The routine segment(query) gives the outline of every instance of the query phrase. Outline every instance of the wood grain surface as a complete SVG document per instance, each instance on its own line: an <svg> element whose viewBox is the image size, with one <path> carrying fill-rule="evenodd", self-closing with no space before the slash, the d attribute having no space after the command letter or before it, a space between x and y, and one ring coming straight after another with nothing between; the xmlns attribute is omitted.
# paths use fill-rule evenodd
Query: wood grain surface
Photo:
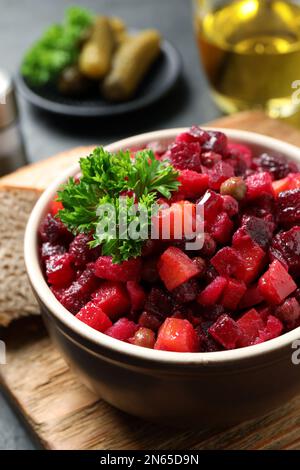
<svg viewBox="0 0 300 470"><path fill-rule="evenodd" d="M5 340L7 347L7 364L0 367L0 375L1 385L16 406L43 447L49 449L104 449L108 450L121 449L166 449L300 449L300 396L264 417L250 421L228 429L175 430L145 422L114 409L96 397L80 384L52 344L45 331L40 318L26 318L13 323L9 328L0 330L0 337ZM237 115L220 119L211 124L221 127L245 129L276 137L300 146L300 132L282 123L268 119L261 112L246 112Z"/></svg>

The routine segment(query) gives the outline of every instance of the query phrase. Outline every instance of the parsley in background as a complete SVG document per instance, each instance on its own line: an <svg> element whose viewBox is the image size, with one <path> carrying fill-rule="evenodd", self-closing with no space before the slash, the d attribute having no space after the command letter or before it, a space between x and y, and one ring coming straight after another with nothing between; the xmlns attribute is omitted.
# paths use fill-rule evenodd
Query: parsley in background
<svg viewBox="0 0 300 470"><path fill-rule="evenodd" d="M56 78L64 68L76 62L79 52L79 40L84 31L92 25L93 21L93 17L92 13L85 9L78 7L71 7L66 12L65 19L62 24L55 24L49 27L43 35L32 47L25 55L21 68L21 73L28 81L33 86L41 86Z"/></svg>

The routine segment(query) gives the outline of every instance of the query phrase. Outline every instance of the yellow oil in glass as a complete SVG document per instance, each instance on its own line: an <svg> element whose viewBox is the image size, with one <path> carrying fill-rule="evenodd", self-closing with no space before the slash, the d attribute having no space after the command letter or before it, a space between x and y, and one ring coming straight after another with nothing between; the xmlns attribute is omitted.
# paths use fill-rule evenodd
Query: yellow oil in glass
<svg viewBox="0 0 300 470"><path fill-rule="evenodd" d="M293 91L291 85L294 80L300 79L300 6L288 1L276 0L240 0L231 2L213 11L205 13L203 6L204 2L199 0L195 15L195 24L198 43L201 57L212 91L213 97L221 109L228 113L259 107L265 109L271 117L288 117L299 111L299 105L295 104L291 98Z"/></svg>

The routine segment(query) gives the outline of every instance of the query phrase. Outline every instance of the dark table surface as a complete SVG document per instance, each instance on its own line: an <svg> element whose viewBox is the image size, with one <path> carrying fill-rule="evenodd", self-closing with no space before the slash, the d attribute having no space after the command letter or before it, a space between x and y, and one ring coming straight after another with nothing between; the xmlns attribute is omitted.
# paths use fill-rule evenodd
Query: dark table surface
<svg viewBox="0 0 300 470"><path fill-rule="evenodd" d="M53 116L37 113L19 98L21 121L29 162L46 158L59 151L79 145L111 142L123 137L161 128L185 126L195 123L209 121L220 114L212 102L208 92L208 88L200 66L192 28L192 0L91 0L79 1L53 0L49 1L31 0L0 0L0 67L8 70L11 74L15 74L25 50L41 33L48 24L60 20L66 7L75 3L89 7L95 11L122 16L129 26L139 28L151 27L158 28L165 38L169 39L177 48L182 56L183 64L182 77L174 90L162 101L141 113L128 116L124 119L99 120L95 122L62 120ZM37 447L6 401L0 393L0 449L30 449Z"/></svg>

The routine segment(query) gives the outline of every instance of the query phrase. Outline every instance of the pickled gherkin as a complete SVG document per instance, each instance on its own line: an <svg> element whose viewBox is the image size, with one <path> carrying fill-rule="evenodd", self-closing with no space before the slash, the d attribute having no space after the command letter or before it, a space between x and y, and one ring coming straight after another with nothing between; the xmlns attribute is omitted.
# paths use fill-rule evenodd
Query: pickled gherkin
<svg viewBox="0 0 300 470"><path fill-rule="evenodd" d="M77 97L83 96L90 91L92 82L81 74L81 73L76 65L74 65L64 69L59 78L57 83L58 89L63 95L74 96L79 96Z"/></svg>
<svg viewBox="0 0 300 470"><path fill-rule="evenodd" d="M110 24L112 28L112 30L116 33L118 33L126 31L126 25L122 19L116 16L111 16L113 17L109 17Z"/></svg>
<svg viewBox="0 0 300 470"><path fill-rule="evenodd" d="M111 70L104 80L102 86L103 95L109 100L114 101L122 101L131 98L134 94L138 86L154 61L158 57L160 50L160 34L155 30L146 30L136 35L131 37L121 44L114 57Z"/></svg>
<svg viewBox="0 0 300 470"><path fill-rule="evenodd" d="M90 38L83 47L79 57L79 68L81 73L85 76L92 79L101 79L109 72L111 65L115 44L114 35L108 18L104 17L97 17L93 27L92 33Z"/></svg>

